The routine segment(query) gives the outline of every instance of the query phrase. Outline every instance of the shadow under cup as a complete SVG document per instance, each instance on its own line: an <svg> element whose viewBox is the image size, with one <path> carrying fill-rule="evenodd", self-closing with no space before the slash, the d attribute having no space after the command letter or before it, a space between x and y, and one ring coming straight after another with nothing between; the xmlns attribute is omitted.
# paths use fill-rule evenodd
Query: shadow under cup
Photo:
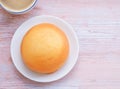
<svg viewBox="0 0 120 89"><path fill-rule="evenodd" d="M15 14L18 15L18 14L23 14L31 10L35 5L36 4L37 0L28 0L28 1L31 1L31 3L28 4L27 5L25 1L27 1L27 0L17 0L17 2L14 2L14 0L6 0L5 2L4 0L0 0L0 5L3 9L12 14ZM17 6L20 6L16 4L22 4L22 1L23 1L24 4L26 4L26 6L24 5L26 7L21 9L16 9L16 8L19 8ZM17 7L14 9L14 4L15 4L15 7ZM9 4L10 1L14 3L11 3ZM20 1L20 3L19 2ZM9 5L11 5L9 6ZM16 0L15 1L16 1ZM7 2L8 1L8 2Z"/></svg>

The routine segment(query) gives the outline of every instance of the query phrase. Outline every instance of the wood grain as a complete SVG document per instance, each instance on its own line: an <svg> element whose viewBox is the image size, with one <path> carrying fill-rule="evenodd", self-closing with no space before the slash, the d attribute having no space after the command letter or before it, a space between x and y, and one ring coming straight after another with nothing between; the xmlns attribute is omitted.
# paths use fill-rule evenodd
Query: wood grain
<svg viewBox="0 0 120 89"><path fill-rule="evenodd" d="M1 8L0 9L0 89L120 89L120 0L38 0L38 2L35 8L31 11L26 14L22 15L17 15L17 16L9 14ZM14 33L19 26L26 20L30 18L39 15L51 15L59 17L65 20L72 25L76 33L79 40L80 51L78 61L75 67L74 68L67 76L60 80L50 83L37 83L29 80L22 76L15 68L11 60L10 53L10 45L11 39Z"/></svg>

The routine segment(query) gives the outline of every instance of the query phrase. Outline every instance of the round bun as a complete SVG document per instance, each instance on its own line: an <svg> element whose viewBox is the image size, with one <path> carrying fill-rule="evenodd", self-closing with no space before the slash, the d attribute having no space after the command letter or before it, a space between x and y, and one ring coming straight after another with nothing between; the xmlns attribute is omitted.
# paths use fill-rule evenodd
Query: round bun
<svg viewBox="0 0 120 89"><path fill-rule="evenodd" d="M62 32L59 28L52 24L47 23L44 23L37 25L31 28L26 34L23 38L21 46L21 55L24 62L27 67L33 71L40 73L50 73L54 72L63 66L63 65L67 59L67 58L69 54L69 45L68 40L66 36L63 31Z"/></svg>

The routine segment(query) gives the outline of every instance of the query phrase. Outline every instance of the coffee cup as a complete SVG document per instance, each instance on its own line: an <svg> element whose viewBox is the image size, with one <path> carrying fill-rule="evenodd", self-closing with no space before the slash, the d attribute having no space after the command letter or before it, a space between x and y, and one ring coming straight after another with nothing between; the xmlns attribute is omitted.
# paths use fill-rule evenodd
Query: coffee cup
<svg viewBox="0 0 120 89"><path fill-rule="evenodd" d="M17 14L15 15L22 14L23 14L31 10L35 5L37 1L38 0L0 0L0 4L2 8L6 10L8 12L12 14Z"/></svg>

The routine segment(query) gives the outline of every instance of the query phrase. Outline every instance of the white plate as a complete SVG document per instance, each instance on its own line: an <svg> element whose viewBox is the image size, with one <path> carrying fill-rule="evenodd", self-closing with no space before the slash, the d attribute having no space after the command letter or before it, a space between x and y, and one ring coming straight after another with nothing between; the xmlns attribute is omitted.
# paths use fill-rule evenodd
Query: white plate
<svg viewBox="0 0 120 89"><path fill-rule="evenodd" d="M56 17L50 16L43 15L45 16L40 16L34 17L28 20L21 25L17 30L14 35L12 39L11 46L11 54L12 60L14 64L17 69L21 74L29 79L30 79L37 82L51 82L59 79L63 77L71 71L71 70L74 66L77 60L79 51L79 46L77 38L75 32L74 32L72 27L67 23L61 19ZM23 38L23 37L29 29L35 25L39 24L42 23L51 23L57 26L63 30L65 34L66 34L69 41L70 47L70 51L69 56L66 63L65 64L62 68L55 72L50 74L40 74L33 72L26 67L23 62L21 57L20 48L21 42Z"/></svg>

